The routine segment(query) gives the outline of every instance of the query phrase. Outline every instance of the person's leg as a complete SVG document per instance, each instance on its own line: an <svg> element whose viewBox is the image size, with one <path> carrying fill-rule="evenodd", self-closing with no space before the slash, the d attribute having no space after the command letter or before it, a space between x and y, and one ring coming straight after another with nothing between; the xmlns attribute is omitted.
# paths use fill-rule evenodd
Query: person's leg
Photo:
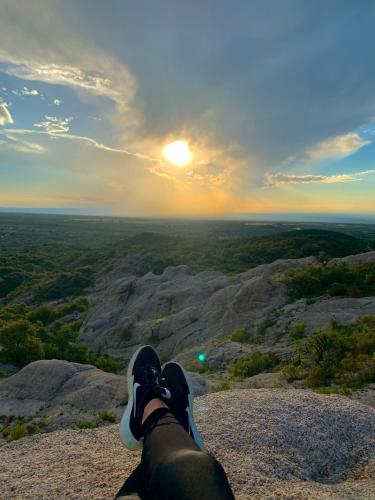
<svg viewBox="0 0 375 500"><path fill-rule="evenodd" d="M196 429L192 411L193 393L192 385L187 373L178 366L169 366L165 373L166 379L162 381L160 362L155 351L149 345L139 349L133 356L127 369L129 401L120 425L120 435L125 445L132 450L143 447L141 464L125 483L116 498L129 498L133 491L137 492L142 499L174 499L189 500L208 499L217 500L234 499L225 472L217 460L202 449L203 443ZM187 411L190 418L180 418ZM167 381L168 375L174 380ZM170 413L169 406L175 410ZM185 377L187 384L182 383ZM182 392L177 387L183 387Z"/></svg>
<svg viewBox="0 0 375 500"><path fill-rule="evenodd" d="M146 421L144 443L141 463L149 483L145 498L159 499L200 500L198 499L225 500L234 499L225 473L221 465L213 456L201 450L171 413L167 412L153 420L153 413L149 418L149 422Z"/></svg>
<svg viewBox="0 0 375 500"><path fill-rule="evenodd" d="M145 493L143 492L145 475L144 476L143 468L140 463L137 467L128 478L120 489L115 496L115 500L120 500L124 499L129 500L140 500L140 498L144 498Z"/></svg>

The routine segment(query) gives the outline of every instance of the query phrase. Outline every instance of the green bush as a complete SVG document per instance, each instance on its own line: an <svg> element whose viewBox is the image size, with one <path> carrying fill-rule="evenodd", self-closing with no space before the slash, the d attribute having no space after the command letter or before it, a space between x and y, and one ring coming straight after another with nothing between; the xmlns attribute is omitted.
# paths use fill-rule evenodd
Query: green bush
<svg viewBox="0 0 375 500"><path fill-rule="evenodd" d="M32 310L26 307L18 308L11 306L0 310L0 344L2 348L0 352L0 360L7 363L22 367L33 361L41 359L62 359L73 362L92 364L105 371L116 373L120 371L122 365L119 361L107 356L97 356L89 353L88 346L78 341L79 330L82 324L80 320L68 323L56 318L66 313L68 307L52 308L42 307ZM69 304L69 307L85 307L84 302Z"/></svg>
<svg viewBox="0 0 375 500"><path fill-rule="evenodd" d="M105 421L112 422L112 423L116 421L116 414L113 412L107 410L103 410L99 412L99 416L101 419Z"/></svg>
<svg viewBox="0 0 375 500"><path fill-rule="evenodd" d="M312 266L308 265L289 271L285 276L285 280L287 284L290 297L293 300L301 298L312 298L324 295L353 297L368 296L375 295L375 263L365 263L349 266L344 263L339 263L331 266L322 265L322 264Z"/></svg>
<svg viewBox="0 0 375 500"><path fill-rule="evenodd" d="M258 351L254 351L248 359L240 359L236 360L231 369L232 375L239 378L247 378L268 370L274 367L278 362L278 358L274 354L270 353L265 353Z"/></svg>
<svg viewBox="0 0 375 500"><path fill-rule="evenodd" d="M71 428L76 430L79 429L91 429L96 427L98 426L94 423L88 420L83 419L70 425Z"/></svg>
<svg viewBox="0 0 375 500"><path fill-rule="evenodd" d="M288 372L293 380L299 372L304 374L304 382L307 387L322 387L331 385L350 388L359 388L365 384L375 382L375 316L361 317L355 324L341 325L333 320L330 327L315 332L309 337L300 342L296 347L297 360L294 364L285 366L281 369L287 376Z"/></svg>
<svg viewBox="0 0 375 500"><path fill-rule="evenodd" d="M93 273L94 269L92 267L86 266L70 272L64 272L52 279L42 284L37 291L34 297L35 302L39 302L58 299L68 297L75 297L81 295L84 291L87 288L93 284Z"/></svg>
<svg viewBox="0 0 375 500"><path fill-rule="evenodd" d="M16 421L9 433L7 437L7 439L11 441L16 440L17 440L28 435L29 435L29 431L26 425L22 420L23 419L16 419Z"/></svg>
<svg viewBox="0 0 375 500"><path fill-rule="evenodd" d="M0 379L3 378L4 378L8 375L7 374L4 370L0 369Z"/></svg>
<svg viewBox="0 0 375 500"><path fill-rule="evenodd" d="M210 371L210 368L207 360L206 360L202 362L195 358L191 360L184 363L187 370L194 372L202 373L206 373Z"/></svg>
<svg viewBox="0 0 375 500"><path fill-rule="evenodd" d="M97 356L89 354L86 362L93 365L102 370L108 372L113 373L117 373L121 370L122 366L122 362L116 359L112 358L108 356Z"/></svg>
<svg viewBox="0 0 375 500"><path fill-rule="evenodd" d="M297 366L293 364L286 364L288 365L284 365L281 369L281 372L286 378L289 381L299 380L304 378L305 373L303 369L299 366Z"/></svg>
<svg viewBox="0 0 375 500"><path fill-rule="evenodd" d="M120 337L121 340L125 342L130 341L132 337L132 333L130 328L129 327L125 327L122 331Z"/></svg>
<svg viewBox="0 0 375 500"><path fill-rule="evenodd" d="M306 329L306 324L303 322L298 323L294 324L289 335L290 339L294 341L302 339L304 337Z"/></svg>
<svg viewBox="0 0 375 500"><path fill-rule="evenodd" d="M29 321L28 320L11 320L7 322L0 323L0 344L3 348L0 352L0 359L4 362L13 364L17 366L23 366L33 361L44 358L44 347L42 342L39 337L40 329Z"/></svg>
<svg viewBox="0 0 375 500"><path fill-rule="evenodd" d="M251 342L251 334L247 331L244 329L238 329L234 331L233 331L231 335L230 336L230 340L234 342L247 343Z"/></svg>

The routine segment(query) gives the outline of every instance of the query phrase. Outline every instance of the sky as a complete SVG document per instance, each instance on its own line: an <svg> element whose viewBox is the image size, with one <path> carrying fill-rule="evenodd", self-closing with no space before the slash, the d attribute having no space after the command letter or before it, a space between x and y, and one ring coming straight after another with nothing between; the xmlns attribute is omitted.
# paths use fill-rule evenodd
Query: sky
<svg viewBox="0 0 375 500"><path fill-rule="evenodd" d="M313 0L188 0L0 0L0 207L63 209L126 216L229 216L235 214L284 213L342 213L375 215L375 61L373 49L375 4L372 0Z"/></svg>

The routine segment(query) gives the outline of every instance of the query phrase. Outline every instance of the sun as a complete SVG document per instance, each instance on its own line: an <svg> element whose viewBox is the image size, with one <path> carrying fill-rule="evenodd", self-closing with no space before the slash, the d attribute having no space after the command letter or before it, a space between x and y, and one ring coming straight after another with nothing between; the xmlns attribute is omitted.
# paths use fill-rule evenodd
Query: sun
<svg viewBox="0 0 375 500"><path fill-rule="evenodd" d="M163 155L165 159L174 165L181 168L186 166L191 163L193 155L189 148L189 144L185 141L181 140L176 141L171 143L167 145L163 148Z"/></svg>

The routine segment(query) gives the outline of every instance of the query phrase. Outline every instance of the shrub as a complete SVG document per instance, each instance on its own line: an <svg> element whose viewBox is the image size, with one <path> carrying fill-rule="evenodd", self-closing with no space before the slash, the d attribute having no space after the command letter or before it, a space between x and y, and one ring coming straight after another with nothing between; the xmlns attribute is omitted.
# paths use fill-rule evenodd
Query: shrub
<svg viewBox="0 0 375 500"><path fill-rule="evenodd" d="M44 355L44 347L42 342L38 336L38 328L30 322L26 320L10 320L12 321L4 322L0 327L0 344L3 348L0 352L0 357L4 362L13 364L17 366L23 366L31 362L39 359L43 359Z"/></svg>
<svg viewBox="0 0 375 500"><path fill-rule="evenodd" d="M251 334L247 331L244 329L238 329L234 331L233 331L231 335L230 336L230 340L234 342L247 343L251 341Z"/></svg>
<svg viewBox="0 0 375 500"><path fill-rule="evenodd" d="M209 365L207 360L206 360L202 362L195 358L191 360L186 362L185 365L186 369L190 371L201 373L205 373L209 371L210 370Z"/></svg>
<svg viewBox="0 0 375 500"><path fill-rule="evenodd" d="M7 374L4 370L0 369L0 379L3 378L4 378L8 375Z"/></svg>
<svg viewBox="0 0 375 500"><path fill-rule="evenodd" d="M299 366L297 366L293 364L287 364L282 367L281 372L286 378L288 381L292 381L297 380L304 378L305 373L303 369Z"/></svg>
<svg viewBox="0 0 375 500"><path fill-rule="evenodd" d="M313 367L309 370L309 371L307 376L305 380L305 386L310 388L325 385L328 381L327 373L326 372L322 366L318 365Z"/></svg>
<svg viewBox="0 0 375 500"><path fill-rule="evenodd" d="M112 422L112 423L116 421L116 414L113 412L107 410L103 410L99 412L99 416L101 419L105 421Z"/></svg>
<svg viewBox="0 0 375 500"><path fill-rule="evenodd" d="M293 326L290 333L290 339L294 341L302 339L304 337L306 329L306 325L304 322L300 322L293 325Z"/></svg>
<svg viewBox="0 0 375 500"><path fill-rule="evenodd" d="M132 335L131 331L129 327L125 327L122 331L120 337L121 340L125 342L131 340L132 336Z"/></svg>
<svg viewBox="0 0 375 500"><path fill-rule="evenodd" d="M88 420L84 420L84 419L70 425L71 428L76 430L79 429L91 429L96 427L95 423L92 422Z"/></svg>
<svg viewBox="0 0 375 500"><path fill-rule="evenodd" d="M122 364L119 360L112 358L108 356L99 356L89 355L86 362L92 364L98 368L104 371L112 373L117 373L122 369Z"/></svg>
<svg viewBox="0 0 375 500"><path fill-rule="evenodd" d="M23 421L22 419L16 419L16 421L9 433L7 437L10 441L17 440L28 435L29 431L26 425Z"/></svg>
<svg viewBox="0 0 375 500"><path fill-rule="evenodd" d="M236 377L241 378L247 378L255 375L272 368L278 363L278 359L274 354L270 353L263 353L259 351L254 351L249 359L240 359L236 360L231 369L232 374Z"/></svg>
<svg viewBox="0 0 375 500"><path fill-rule="evenodd" d="M333 320L330 326L314 333L309 337L300 342L296 347L297 361L291 365L287 365L282 368L284 374L294 380L301 372L305 378L305 386L314 388L334 385L349 388L358 388L368 383L375 382L375 316L361 317L355 324L341 325Z"/></svg>
<svg viewBox="0 0 375 500"><path fill-rule="evenodd" d="M318 297L324 295L353 297L368 296L375 295L375 263L365 263L349 266L344 263L340 263L329 266L320 264L312 266L308 265L290 271L285 274L285 280L288 287L290 298L294 300L302 297L309 298Z"/></svg>

